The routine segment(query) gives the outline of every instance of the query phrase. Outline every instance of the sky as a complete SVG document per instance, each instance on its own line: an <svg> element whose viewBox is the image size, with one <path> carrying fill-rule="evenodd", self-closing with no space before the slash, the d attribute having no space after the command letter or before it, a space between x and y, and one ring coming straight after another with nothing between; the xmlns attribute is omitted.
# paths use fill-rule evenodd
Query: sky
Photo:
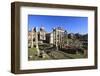
<svg viewBox="0 0 100 76"><path fill-rule="evenodd" d="M68 33L74 33L87 34L88 32L88 17L83 17L69 16L59 16L45 15L28 15L28 31L31 31L32 27L38 27L39 30L40 27L44 27L45 31L49 33L50 32L52 32L52 29L55 28L60 27L65 30L67 30Z"/></svg>

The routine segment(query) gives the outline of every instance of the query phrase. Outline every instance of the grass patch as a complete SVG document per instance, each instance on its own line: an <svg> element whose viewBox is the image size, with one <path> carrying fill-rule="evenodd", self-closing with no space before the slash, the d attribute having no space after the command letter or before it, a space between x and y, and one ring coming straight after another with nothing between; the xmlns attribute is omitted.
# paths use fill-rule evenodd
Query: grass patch
<svg viewBox="0 0 100 76"><path fill-rule="evenodd" d="M52 58L45 53L45 56L44 54L45 57L41 57L37 56L37 49L35 48L28 48L28 58L29 62L31 60L48 60Z"/></svg>
<svg viewBox="0 0 100 76"><path fill-rule="evenodd" d="M86 56L83 56L85 55L79 52L76 54L72 54L66 53L62 51L58 51L54 50L55 51L50 51L50 53L48 53L44 52L41 56L37 56L37 49L35 48L28 48L28 58L29 62L31 60L47 60L58 59L56 60L61 59L75 59L86 58ZM40 52L42 51L44 50L40 50Z"/></svg>

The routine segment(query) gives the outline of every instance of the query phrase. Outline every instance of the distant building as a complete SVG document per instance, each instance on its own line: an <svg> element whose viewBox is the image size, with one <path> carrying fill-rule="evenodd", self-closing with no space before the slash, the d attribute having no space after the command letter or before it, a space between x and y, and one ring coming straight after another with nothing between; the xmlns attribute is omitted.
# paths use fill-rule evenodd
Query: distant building
<svg viewBox="0 0 100 76"><path fill-rule="evenodd" d="M53 44L53 32L49 33L47 33L46 36L46 42L50 44Z"/></svg>
<svg viewBox="0 0 100 76"><path fill-rule="evenodd" d="M69 33L68 36L68 38L73 39L75 38L75 35L73 33Z"/></svg>
<svg viewBox="0 0 100 76"><path fill-rule="evenodd" d="M44 28L45 27L41 27L38 33L38 38L40 43L41 43L45 42L46 38L46 32Z"/></svg>
<svg viewBox="0 0 100 76"><path fill-rule="evenodd" d="M42 43L46 41L46 33L43 27L41 27L39 31L38 31L37 27L33 27L35 28L32 28L32 30L28 32L28 47L32 47L30 48L35 47L36 47L36 40L38 40L38 43Z"/></svg>

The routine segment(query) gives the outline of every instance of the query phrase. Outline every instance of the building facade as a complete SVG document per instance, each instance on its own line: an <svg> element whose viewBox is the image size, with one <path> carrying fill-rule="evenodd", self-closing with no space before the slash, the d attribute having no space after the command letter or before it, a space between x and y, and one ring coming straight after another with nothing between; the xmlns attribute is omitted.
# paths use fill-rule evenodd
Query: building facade
<svg viewBox="0 0 100 76"><path fill-rule="evenodd" d="M46 36L46 43L53 44L53 32L49 33L47 33Z"/></svg>
<svg viewBox="0 0 100 76"><path fill-rule="evenodd" d="M56 28L54 28L53 31L53 42L54 46L61 48L64 42L63 40L64 36L64 30L60 27Z"/></svg>

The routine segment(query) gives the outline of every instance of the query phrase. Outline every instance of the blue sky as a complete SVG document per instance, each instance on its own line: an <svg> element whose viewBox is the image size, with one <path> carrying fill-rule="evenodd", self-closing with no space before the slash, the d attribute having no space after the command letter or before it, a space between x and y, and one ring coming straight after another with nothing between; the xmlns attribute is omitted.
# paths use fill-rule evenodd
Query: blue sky
<svg viewBox="0 0 100 76"><path fill-rule="evenodd" d="M68 31L68 33L77 33L84 34L88 33L88 17L82 17L68 16L59 16L45 15L28 15L28 31L32 29L32 27L36 27L41 28L39 27L44 27L46 32L52 32L52 28L53 28L56 27L54 28L58 27L62 27L63 29Z"/></svg>

